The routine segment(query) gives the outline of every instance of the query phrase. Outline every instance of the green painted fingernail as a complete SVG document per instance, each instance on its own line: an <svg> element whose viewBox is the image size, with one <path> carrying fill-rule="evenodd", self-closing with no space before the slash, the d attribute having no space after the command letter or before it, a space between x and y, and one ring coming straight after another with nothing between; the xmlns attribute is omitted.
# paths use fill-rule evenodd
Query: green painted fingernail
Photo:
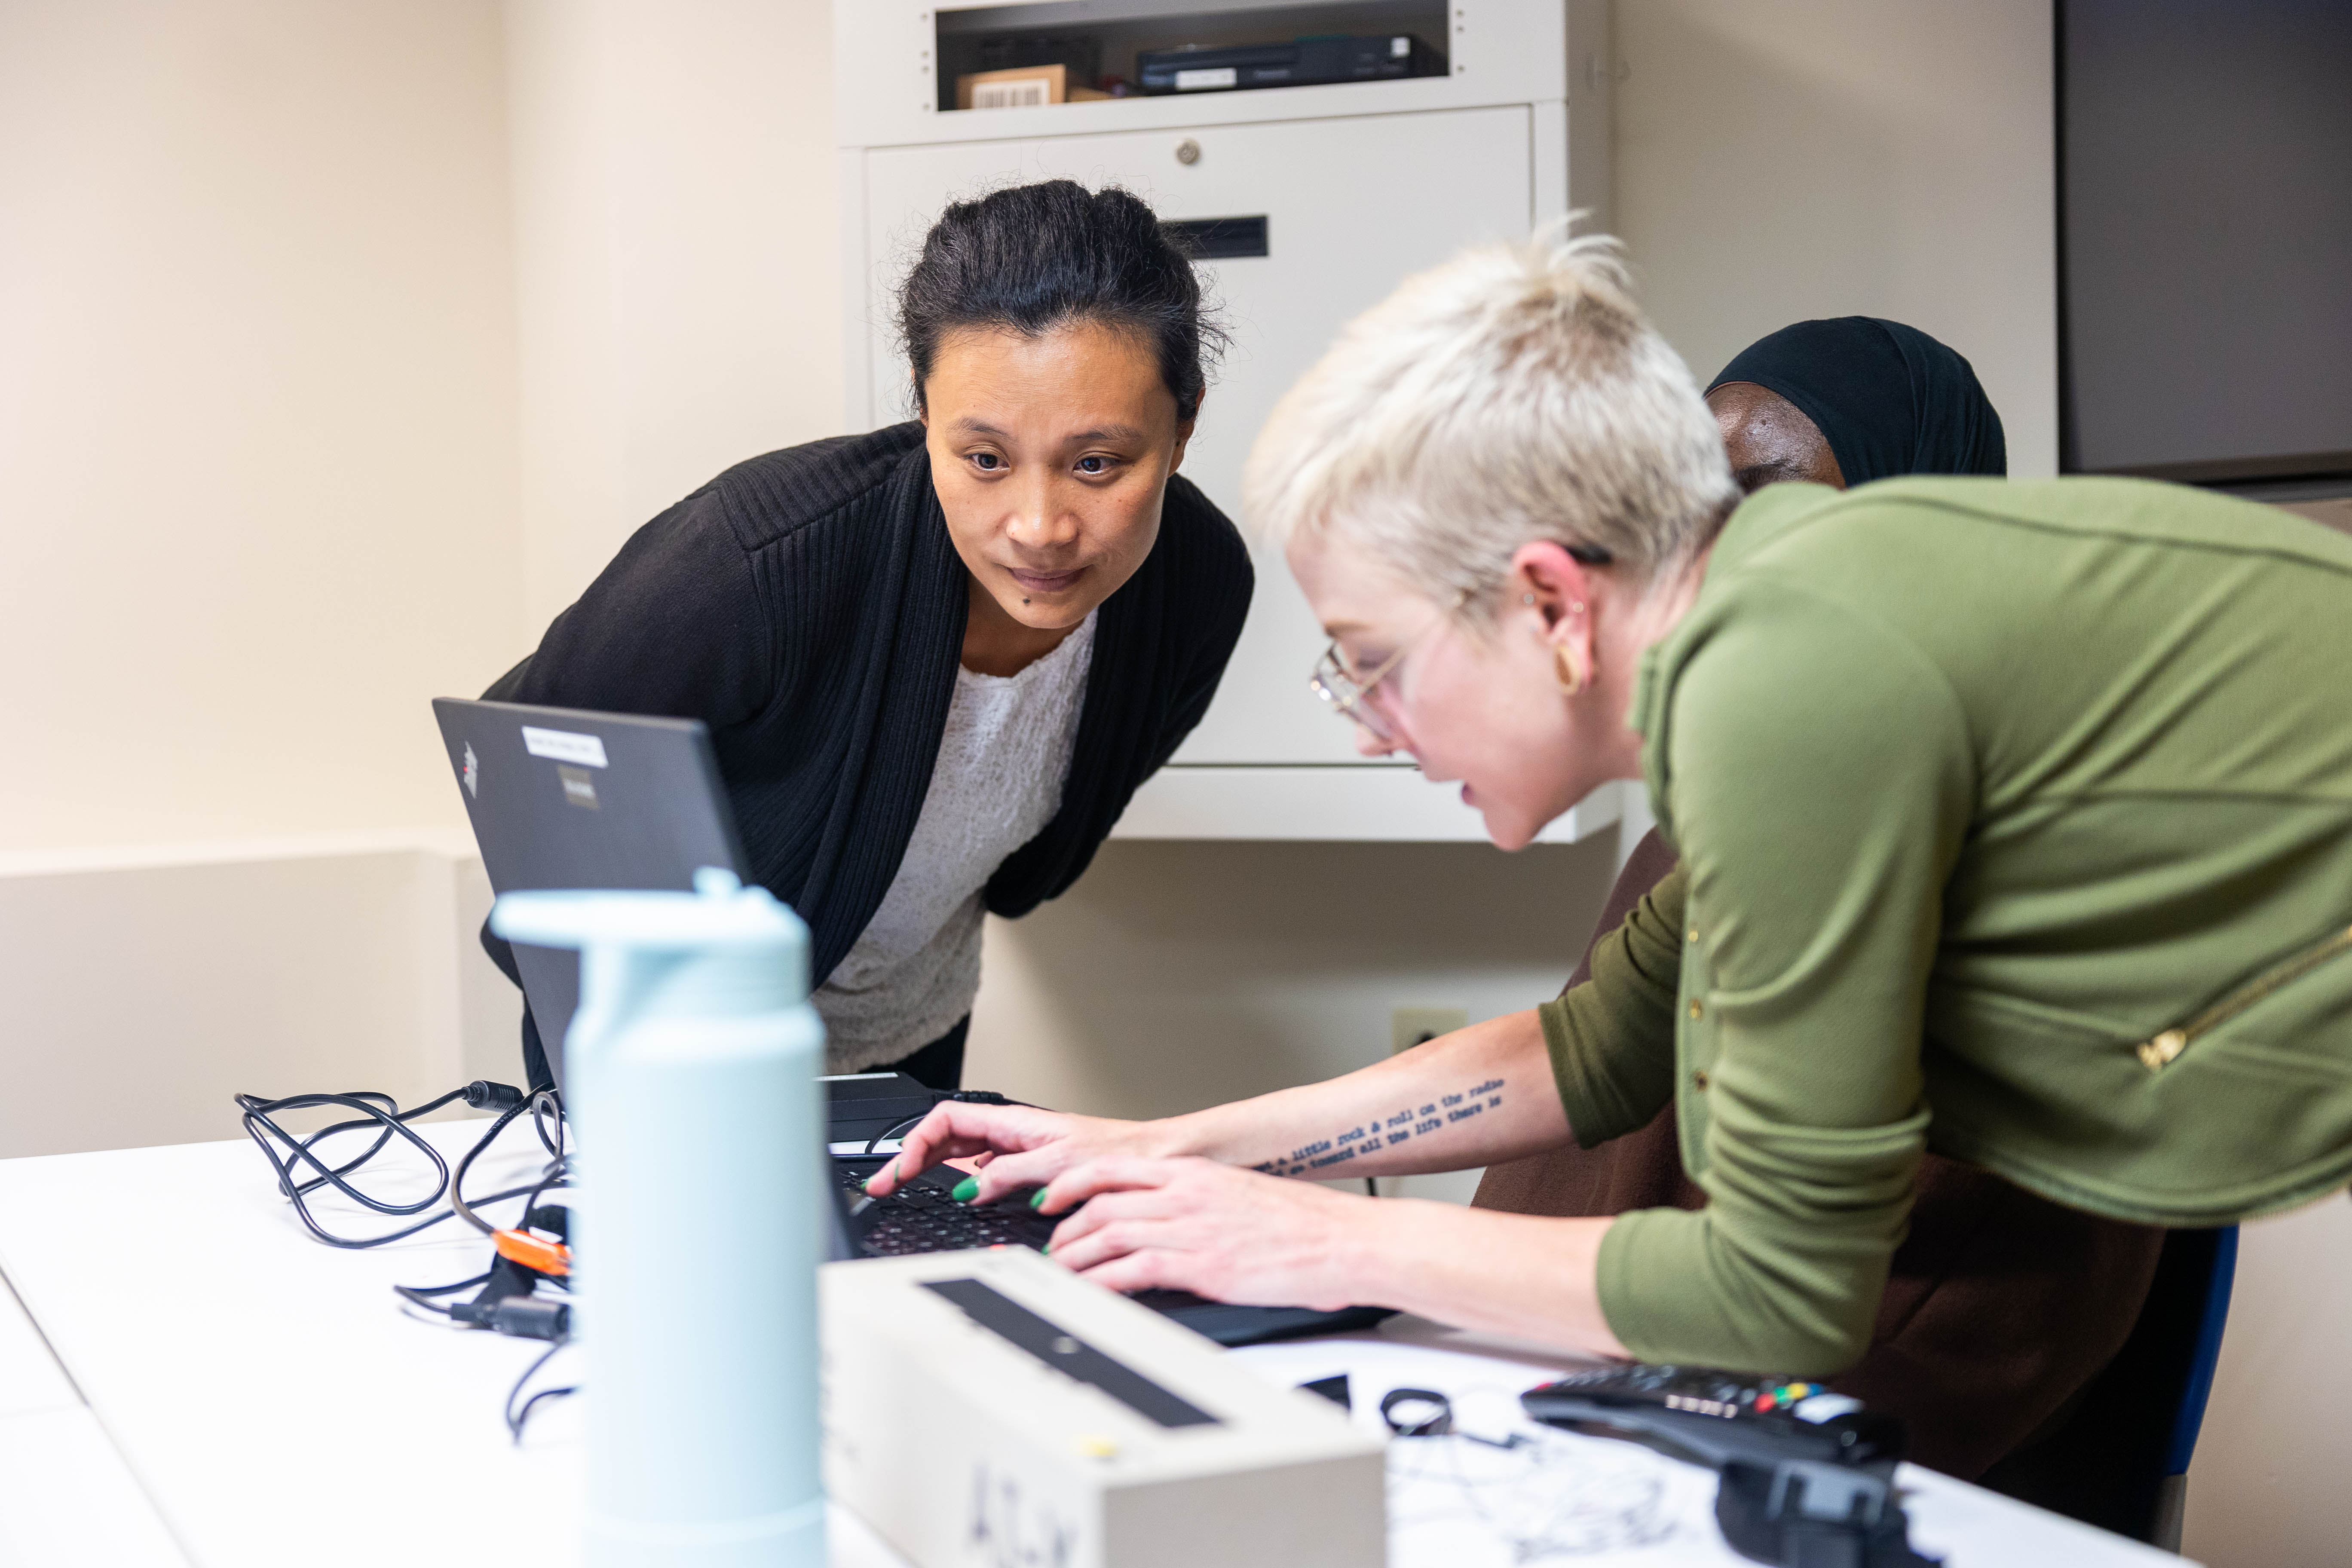
<svg viewBox="0 0 2352 1568"><path fill-rule="evenodd" d="M1053 1249L1049 1243L1042 1247L1041 1252L1041 1256L1050 1257Z"/></svg>
<svg viewBox="0 0 2352 1568"><path fill-rule="evenodd" d="M1046 1198L1046 1189L1042 1187L1034 1192L1029 1201L1029 1205L1034 1209L1042 1209Z"/></svg>
<svg viewBox="0 0 2352 1568"><path fill-rule="evenodd" d="M979 1184L976 1177L968 1177L952 1189L950 1196L955 1200L961 1202L968 1202L976 1196L979 1190Z"/></svg>

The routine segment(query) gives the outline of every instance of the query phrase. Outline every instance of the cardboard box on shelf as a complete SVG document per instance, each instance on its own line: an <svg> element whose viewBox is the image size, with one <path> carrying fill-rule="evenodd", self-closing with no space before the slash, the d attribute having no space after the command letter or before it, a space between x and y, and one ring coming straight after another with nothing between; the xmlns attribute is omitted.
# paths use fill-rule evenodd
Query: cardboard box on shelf
<svg viewBox="0 0 2352 1568"><path fill-rule="evenodd" d="M956 107L961 110L1024 107L1106 100L1111 95L1090 87L1068 83L1066 66L1057 63L960 75L956 80Z"/></svg>

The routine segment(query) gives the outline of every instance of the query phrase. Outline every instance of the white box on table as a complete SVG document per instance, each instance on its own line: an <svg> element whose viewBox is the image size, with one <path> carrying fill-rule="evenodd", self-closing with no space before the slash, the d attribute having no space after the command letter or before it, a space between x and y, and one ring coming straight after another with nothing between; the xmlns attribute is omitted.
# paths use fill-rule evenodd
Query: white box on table
<svg viewBox="0 0 2352 1568"><path fill-rule="evenodd" d="M1008 1562L1046 1568L1375 1568L1386 1563L1383 1441L1317 1396L1268 1384L1208 1341L1023 1248L839 1262L821 1268L826 1489L921 1568L994 1568Z"/></svg>

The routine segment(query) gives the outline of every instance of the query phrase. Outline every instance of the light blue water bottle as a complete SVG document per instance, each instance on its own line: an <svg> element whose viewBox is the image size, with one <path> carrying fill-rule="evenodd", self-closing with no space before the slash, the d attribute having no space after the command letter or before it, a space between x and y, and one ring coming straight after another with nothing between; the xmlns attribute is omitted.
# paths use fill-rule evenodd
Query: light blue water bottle
<svg viewBox="0 0 2352 1568"><path fill-rule="evenodd" d="M588 1445L583 1562L598 1568L824 1568L826 1547L820 1461L814 1266L823 1258L821 1119L822 1024L808 1002L806 926L763 889L742 889L731 873L705 868L694 892L557 891L509 893L497 900L490 925L509 942L582 950L582 1001L564 1043L567 1111L576 1138L583 1201L574 1224Z"/></svg>

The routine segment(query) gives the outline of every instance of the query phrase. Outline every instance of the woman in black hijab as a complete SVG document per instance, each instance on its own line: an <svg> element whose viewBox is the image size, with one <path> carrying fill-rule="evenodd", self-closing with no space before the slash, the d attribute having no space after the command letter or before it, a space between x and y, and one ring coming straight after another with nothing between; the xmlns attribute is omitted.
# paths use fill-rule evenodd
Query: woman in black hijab
<svg viewBox="0 0 2352 1568"><path fill-rule="evenodd" d="M1857 316L1799 322L1763 338L1734 357L1710 385L1706 399L1722 425L1736 477L1745 493L1782 479L1808 480L1845 489L1881 478L1922 474L2005 475L2006 458L2002 423L1964 356L1922 331L1895 321Z"/></svg>
<svg viewBox="0 0 2352 1568"><path fill-rule="evenodd" d="M1924 1157L1907 1241L1896 1251L1869 1352L1833 1385L1906 1419L1915 1460L2070 1511L2084 1511L2079 1499L2044 1488L2034 1475L2039 1451L2021 1452L2116 1356L2147 1295L2164 1233L2057 1206L1970 1166L1931 1153ZM1706 393L1743 492L1790 479L1845 488L1906 474L2005 474L2002 424L1965 358L1925 333L1894 321L1849 317L1792 324L1741 352ZM1703 1207L1705 1194L1682 1168L1675 1108L1670 1104L1648 1127L1586 1151L1573 1146L1489 1168L1475 1200L1480 1206L1545 1215L1599 1215L1655 1206ZM1654 830L1637 844L1608 900L1592 945L1616 928L1675 864L1675 850ZM1591 945L1570 985L1589 976Z"/></svg>

